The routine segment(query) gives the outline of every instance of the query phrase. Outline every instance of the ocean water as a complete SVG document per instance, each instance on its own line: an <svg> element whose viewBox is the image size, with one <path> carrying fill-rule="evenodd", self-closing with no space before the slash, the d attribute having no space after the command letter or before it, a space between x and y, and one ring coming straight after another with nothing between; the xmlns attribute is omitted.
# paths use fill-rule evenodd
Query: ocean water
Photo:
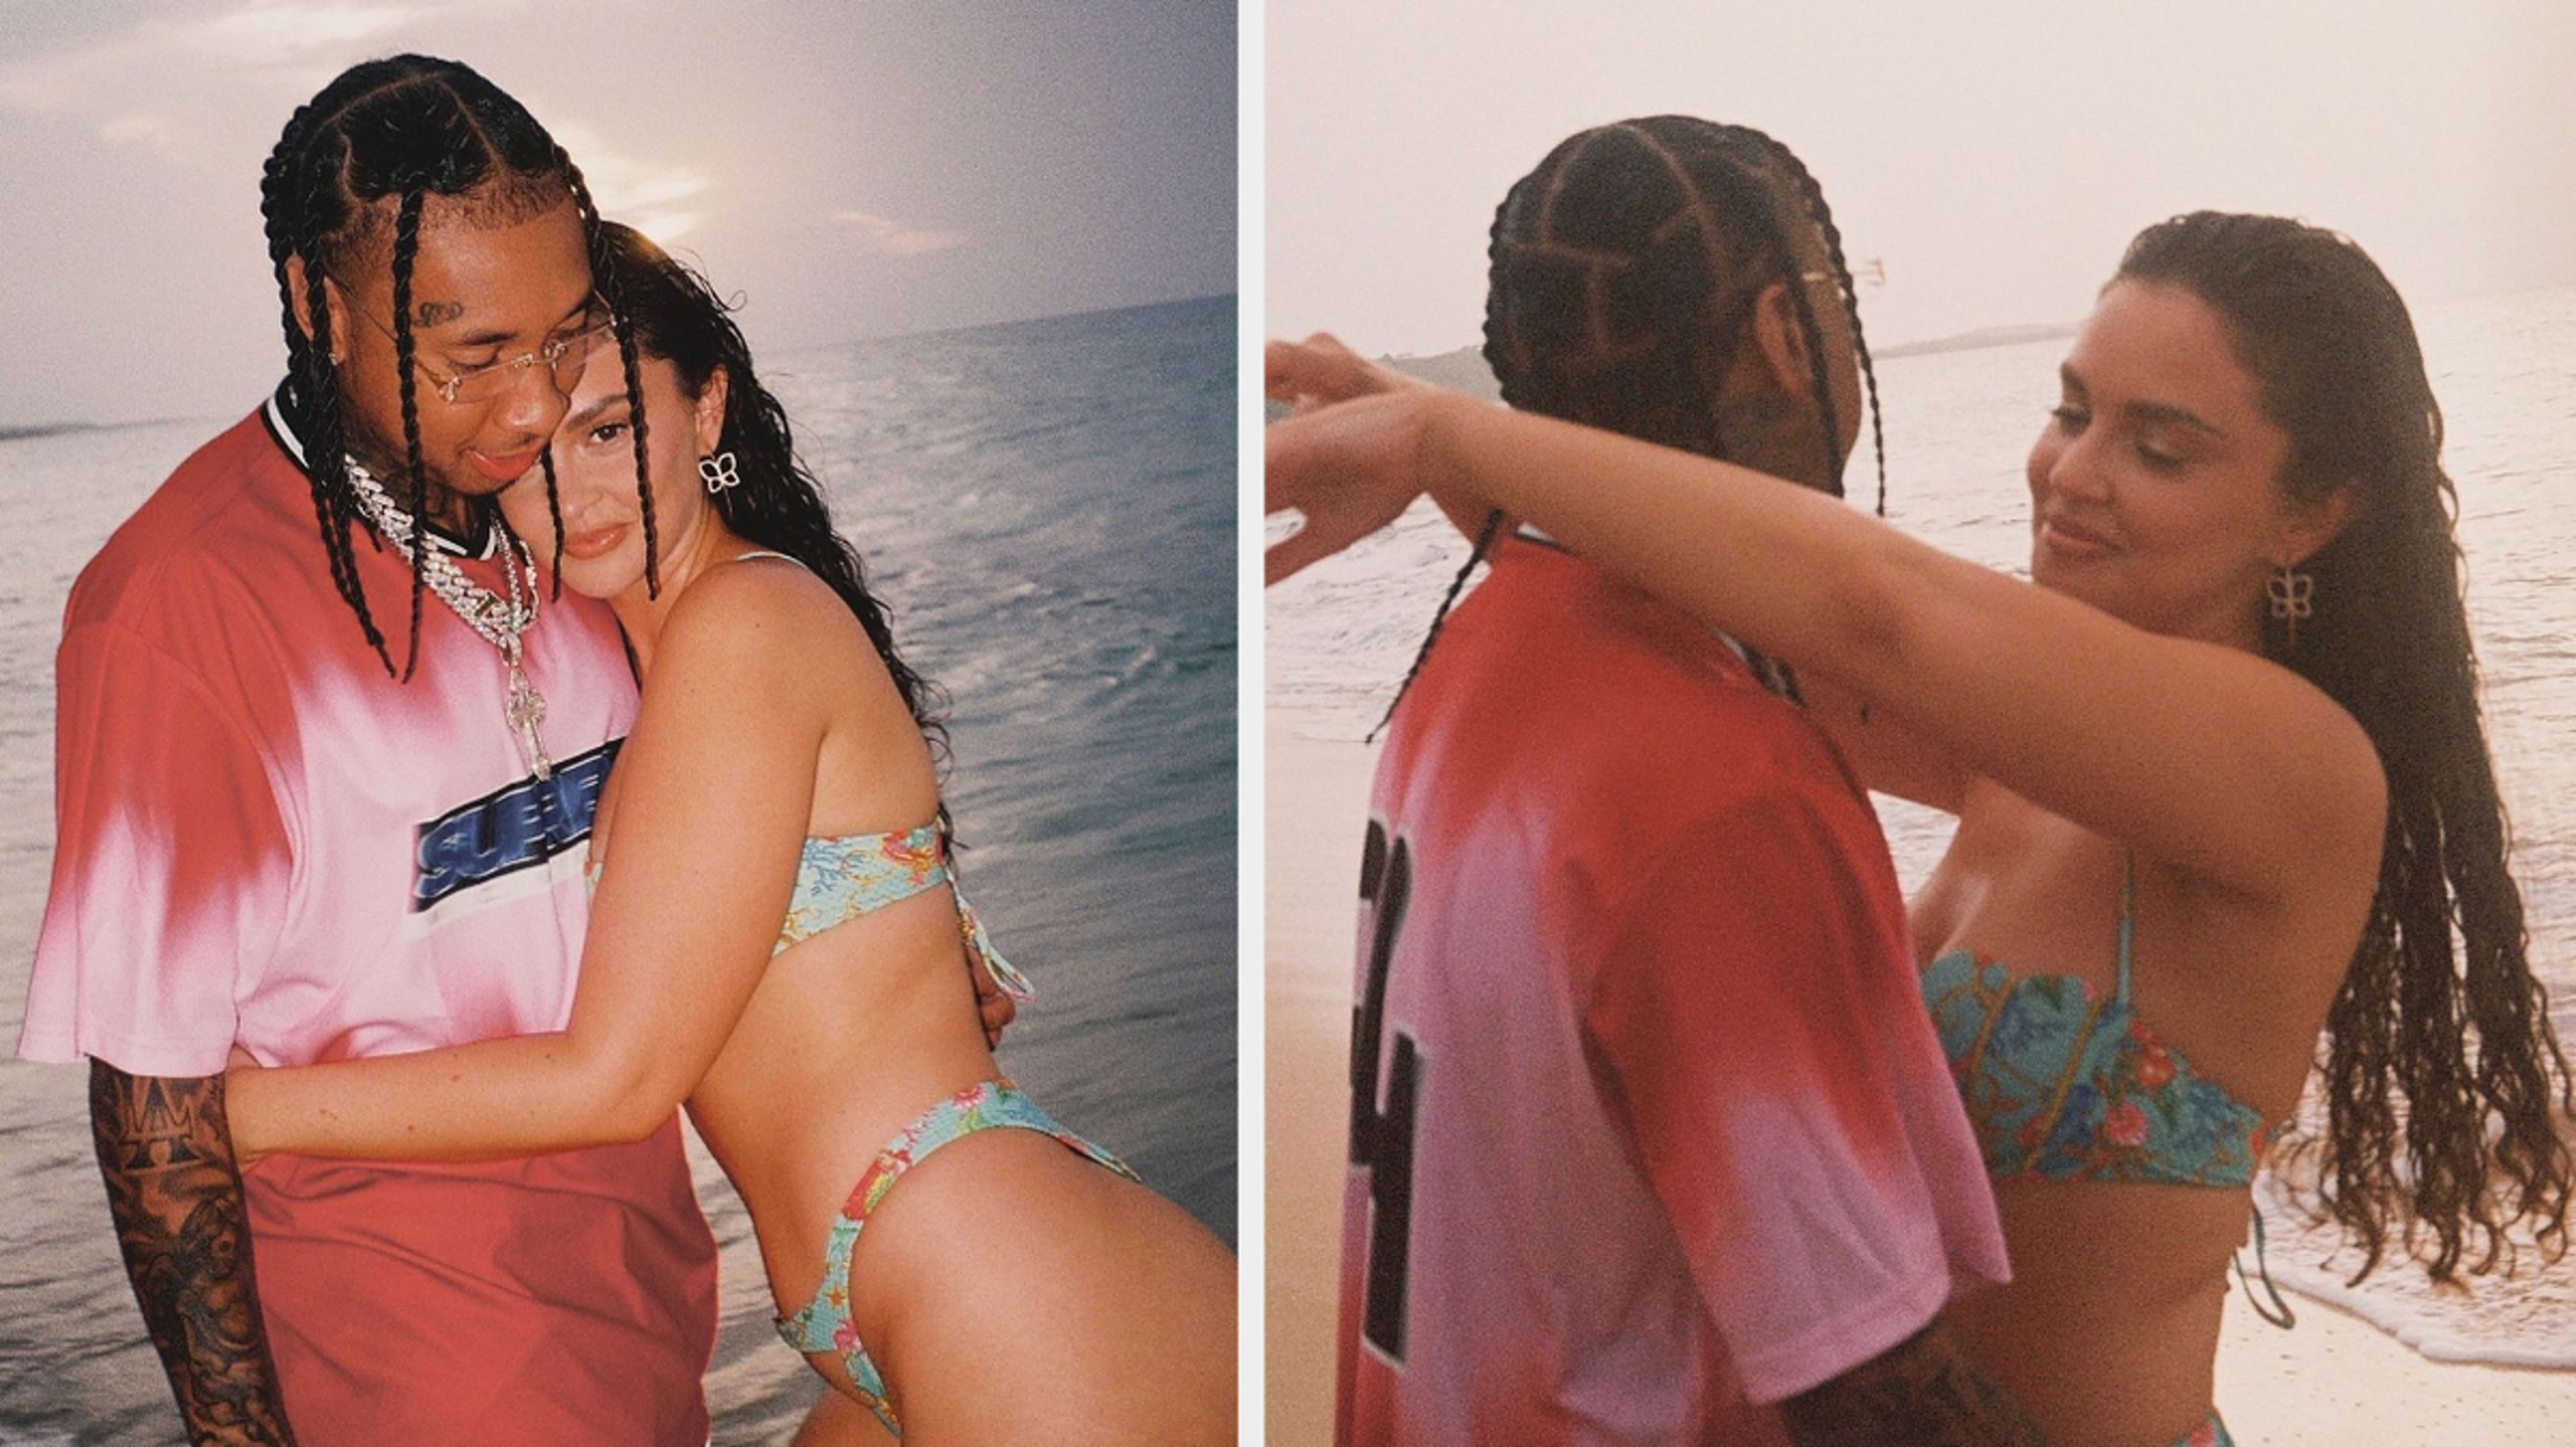
<svg viewBox="0 0 2576 1447"><path fill-rule="evenodd" d="M889 600L905 653L952 696L950 797L974 899L1000 944L1039 984L1001 1050L1003 1065L1057 1116L1118 1154L1232 1245L1236 1209L1234 407L1235 300L1221 298L774 355L760 359L878 592ZM177 1417L115 1254L87 1131L83 1068L8 1062L0 1078L0 1444L178 1442ZM0 442L0 837L0 1032L15 1040L51 856L52 654L70 581L109 531L226 417ZM777 1341L745 1213L702 1150L694 1152L701 1197L722 1247L723 1326L708 1381L718 1443L785 1441L821 1383Z"/></svg>
<svg viewBox="0 0 2576 1447"><path fill-rule="evenodd" d="M2534 970L2549 988L2551 1019L2576 1055L2576 757L2565 746L2576 733L2576 350L2576 288L2420 306L2416 320L2446 424L2445 465L2459 492L2459 525L2490 740L2512 828L2514 871L2524 894ZM2063 340L1883 360L1877 365L1890 463L1890 521L1939 547L1997 568L2025 574L2030 536L2023 462L2056 396ZM1272 723L1307 738L1360 739L1382 717L1467 546L1432 507L1419 502L1395 528L1267 592L1265 625ZM2546 1266L2528 1249L2513 1280L2473 1279L2465 1289L2432 1290L2420 1271L2387 1265L2355 1289L2343 1283L2358 1265L2329 1231L2309 1230L2269 1178L2262 1185L2276 1282L2355 1310L2432 1358L2576 1368L2576 1255ZM1948 837L1947 817L1885 798L1878 802L1900 873L1909 889L1929 873ZM1846 476L1855 504L1866 507L1876 486L1865 447Z"/></svg>

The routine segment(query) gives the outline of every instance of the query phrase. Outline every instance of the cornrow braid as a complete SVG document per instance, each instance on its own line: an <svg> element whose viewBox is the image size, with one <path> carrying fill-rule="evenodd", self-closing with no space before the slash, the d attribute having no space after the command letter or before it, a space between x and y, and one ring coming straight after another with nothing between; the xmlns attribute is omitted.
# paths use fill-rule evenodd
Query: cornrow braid
<svg viewBox="0 0 2576 1447"><path fill-rule="evenodd" d="M1788 267L1781 279L1804 341L1809 364L1809 380L1820 428L1820 443L1825 469L1825 490L1842 497L1839 414L1833 399L1829 362L1806 281L1807 276L1774 205L1763 218L1769 231L1766 249L1774 249ZM1757 170L1765 167L1786 149L1763 132L1738 125L1718 128L1728 138L1751 147L1759 158ZM1651 139L1649 143L1679 175L1683 163L1663 142Z"/></svg>
<svg viewBox="0 0 2576 1447"><path fill-rule="evenodd" d="M351 540L353 510L345 482L345 441L322 256L324 197L333 182L334 168L297 162L314 145L319 104L310 103L296 110L263 170L263 220L281 300L282 326L289 353L290 402L306 444L306 471L334 589L352 607L366 642L392 672L384 640L368 609L357 575ZM299 263L305 284L303 313L297 311L288 260Z"/></svg>
<svg viewBox="0 0 2576 1447"><path fill-rule="evenodd" d="M1486 557L1497 537L1503 514L1498 508L1488 513L1475 539L1469 555L1452 580L1407 671L1385 713L1363 742L1373 742L1385 728L1426 662L1452 608L1474 570Z"/></svg>
<svg viewBox="0 0 2576 1447"><path fill-rule="evenodd" d="M419 655L426 577L424 558L429 544L422 526L427 514L427 482L421 449L418 417L415 337L409 309L424 197L420 189L407 189L402 196L397 218L392 262L394 330L408 483L408 505L415 529L412 541L412 584L410 594L410 636L401 677L407 682L415 671Z"/></svg>
<svg viewBox="0 0 2576 1447"><path fill-rule="evenodd" d="M345 485L345 440L336 367L331 358L333 343L330 307L317 281L306 289L313 343L292 375L295 393L312 401L304 410L308 479L335 588L344 599L352 600L365 641L392 670L384 638L367 609L352 550L353 500ZM298 244L303 255L315 255L312 239L304 238ZM318 265L307 263L305 276L319 278Z"/></svg>
<svg viewBox="0 0 2576 1447"><path fill-rule="evenodd" d="M1794 204L1814 235L1837 286L1866 389L1879 472L1878 512L1885 512L1885 456L1874 377L1860 329L1855 289L1821 187L1787 147L1762 131L1679 116L1657 116L1594 128L1566 139L1508 192L1489 232L1489 284L1484 351L1506 404L1728 461L1716 399L1761 294L1781 281L1807 351L1822 470L1815 484L1840 497L1843 457L1831 358L1807 284L1806 248L1795 243L1783 209ZM1397 694L1397 702L1423 666L1452 604L1490 543L1492 520L1448 591ZM1765 687L1797 703L1797 680L1788 665L1753 654L1748 659Z"/></svg>
<svg viewBox="0 0 2576 1447"><path fill-rule="evenodd" d="M549 565L551 578L550 600L560 600L564 528L561 511L557 473L550 440L540 451L539 459L545 486L549 523L555 540Z"/></svg>
<svg viewBox="0 0 2576 1447"><path fill-rule="evenodd" d="M332 583L390 676L408 679L418 666L425 590L416 550L411 603L412 629L405 661L398 669L366 598L352 542L361 516L346 471L354 435L332 349L327 289L332 280L347 288L355 266L373 260L390 229L396 302L392 330L400 372L407 492L416 517L428 511L428 473L420 450L413 320L408 303L425 204L432 196L465 208L464 215L525 216L559 202L568 191L567 158L524 107L466 65L425 55L400 55L348 68L292 114L262 169L262 212L289 357L285 408L291 429L305 441L305 465ZM305 304L294 299L299 272Z"/></svg>
<svg viewBox="0 0 2576 1447"><path fill-rule="evenodd" d="M568 181L583 226L595 282L609 311L621 362L630 415L630 438L635 459L641 522L644 537L648 596L658 597L658 535L649 479L647 424L640 381L635 327L624 298L625 281L610 257L601 220L580 170L559 146L554 153ZM550 474L550 507L554 497Z"/></svg>
<svg viewBox="0 0 2576 1447"><path fill-rule="evenodd" d="M1605 127L1570 138L1507 194L1490 229L1486 353L1505 401L1516 408L1580 422L1709 456L1725 454L1709 399L1716 396L1731 347L1767 278L1747 257L1729 255L1714 221L1769 204L1752 179L1733 166L1718 167L1705 179L1713 198L1633 127Z"/></svg>
<svg viewBox="0 0 2576 1447"><path fill-rule="evenodd" d="M1883 425L1875 381L1874 364L1864 337L1854 280L1848 267L1839 230L1816 178L1784 144L1762 132L1740 127L1734 129L1757 141L1801 189L1809 218L1825 244L1830 271L1838 287L1864 387L1871 427L1878 482L1875 513L1882 518L1886 515L1887 477Z"/></svg>

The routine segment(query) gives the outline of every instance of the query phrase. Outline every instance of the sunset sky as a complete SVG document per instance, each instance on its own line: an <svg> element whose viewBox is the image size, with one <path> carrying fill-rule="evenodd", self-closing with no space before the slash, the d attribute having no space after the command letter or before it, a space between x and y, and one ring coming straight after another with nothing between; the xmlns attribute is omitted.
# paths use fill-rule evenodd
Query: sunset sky
<svg viewBox="0 0 2576 1447"><path fill-rule="evenodd" d="M2199 207L2296 214L2359 239L2414 302L2576 282L2576 10L2552 0L2267 0L2065 5L2054 0L1959 0L1937 5L1831 0L1798 4L1649 0L1606 7L1518 0L1279 0L1267 8L1266 320L1275 334L1334 329L1369 351L1440 352L1478 339L1488 227L1504 191L1568 133L1611 120L1670 111L1759 126L1791 145L1821 180L1855 262L1882 262L1885 282L1863 286L1863 318L1874 339L1896 343L1998 325L2079 319L2132 233L2165 216Z"/></svg>
<svg viewBox="0 0 2576 1447"><path fill-rule="evenodd" d="M355 60L412 50L464 60L525 102L582 164L604 209L700 258L719 291L748 301L742 324L762 351L1229 292L1235 289L1235 6L1228 0L756 0L734 5L635 5L586 0L62 4L0 0L0 234L9 237L0 288L0 425L231 414L258 397L283 364L277 305L257 211L260 167L292 109Z"/></svg>

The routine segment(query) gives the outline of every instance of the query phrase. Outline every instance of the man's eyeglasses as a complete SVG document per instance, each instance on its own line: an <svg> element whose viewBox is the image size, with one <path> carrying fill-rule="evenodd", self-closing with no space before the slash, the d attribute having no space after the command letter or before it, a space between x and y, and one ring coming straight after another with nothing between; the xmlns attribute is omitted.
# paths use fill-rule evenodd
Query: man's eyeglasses
<svg viewBox="0 0 2576 1447"><path fill-rule="evenodd" d="M442 375L415 356L413 365L449 405L475 404L495 399L515 387L527 369L541 365L547 368L557 389L568 394L580 380L592 349L612 334L613 323L603 311L577 331L549 341L533 351ZM363 310L358 312L390 340L395 336L390 327Z"/></svg>

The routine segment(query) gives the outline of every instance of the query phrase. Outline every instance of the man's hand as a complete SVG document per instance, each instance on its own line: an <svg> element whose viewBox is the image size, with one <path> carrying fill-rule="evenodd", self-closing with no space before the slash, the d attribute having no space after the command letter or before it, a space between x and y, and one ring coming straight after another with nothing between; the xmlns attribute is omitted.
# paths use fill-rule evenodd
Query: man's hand
<svg viewBox="0 0 2576 1447"><path fill-rule="evenodd" d="M989 969L980 950L966 951L970 964L970 975L976 994L978 1011L989 1048L998 1048L1004 1030L1016 1017L1017 1003L1000 985Z"/></svg>
<svg viewBox="0 0 2576 1447"><path fill-rule="evenodd" d="M2049 1447L2040 1429L1994 1381L1968 1361L1939 1319L1882 1355L1779 1405L1782 1422L1795 1447Z"/></svg>
<svg viewBox="0 0 2576 1447"><path fill-rule="evenodd" d="M294 1442L283 1413L257 1300L245 1203L226 1121L223 1078L134 1077L93 1058L90 1097L94 1144L118 1241L147 1329L163 1363L192 1442L227 1447L271 1447Z"/></svg>

